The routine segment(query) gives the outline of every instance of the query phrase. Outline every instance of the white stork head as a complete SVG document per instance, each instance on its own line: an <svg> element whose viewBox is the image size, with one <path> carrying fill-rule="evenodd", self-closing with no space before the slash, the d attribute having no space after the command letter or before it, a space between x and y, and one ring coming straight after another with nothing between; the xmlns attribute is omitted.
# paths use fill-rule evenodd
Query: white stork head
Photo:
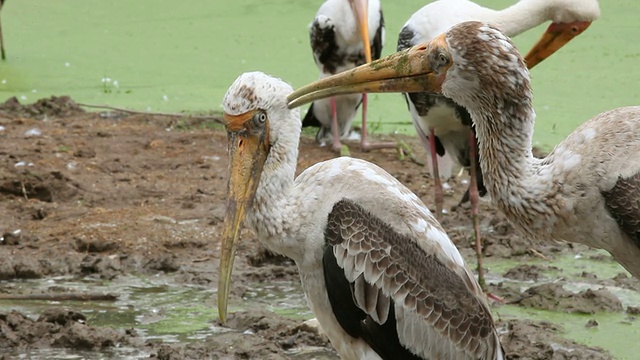
<svg viewBox="0 0 640 360"><path fill-rule="evenodd" d="M546 11L550 14L552 22L542 36L525 57L528 67L531 68L551 55L567 43L587 29L600 15L600 8L597 0L547 0L547 6Z"/></svg>
<svg viewBox="0 0 640 360"><path fill-rule="evenodd" d="M229 171L228 196L221 249L218 294L218 307L221 321L225 322L231 273L239 232L246 217L246 209L251 207L258 188L268 182L270 171L263 172L264 169L274 169L282 165L282 159L289 156L297 156L297 142L299 137L301 124L298 111L287 109L286 95L292 91L292 87L283 81L260 72L251 72L240 75L229 88L223 100L224 118L229 140Z"/></svg>

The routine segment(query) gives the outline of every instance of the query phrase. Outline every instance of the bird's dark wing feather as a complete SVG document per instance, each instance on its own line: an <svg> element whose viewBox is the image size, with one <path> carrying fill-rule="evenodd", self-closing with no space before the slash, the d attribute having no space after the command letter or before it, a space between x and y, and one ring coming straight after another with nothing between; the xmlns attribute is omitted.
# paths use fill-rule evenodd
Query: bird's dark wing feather
<svg viewBox="0 0 640 360"><path fill-rule="evenodd" d="M382 53L383 45L382 33L385 25L382 10L380 10L380 23L372 42L371 47L371 51L372 59L375 60L380 58Z"/></svg>
<svg viewBox="0 0 640 360"><path fill-rule="evenodd" d="M317 119L313 111L313 102L310 107L309 107L305 116L302 122L302 127L320 127L321 125L320 121Z"/></svg>
<svg viewBox="0 0 640 360"><path fill-rule="evenodd" d="M602 193L604 197L606 206L609 212L621 227L622 231L632 239L639 248L640 246L640 172L632 176L626 178L620 177L612 189Z"/></svg>
<svg viewBox="0 0 640 360"><path fill-rule="evenodd" d="M433 254L428 253L412 239L398 233L390 226L351 200L343 199L335 204L329 216L325 234L326 248L323 261L326 285L332 308L340 324L351 336L364 339L384 359L410 359L434 357L437 352L444 358L453 359L472 357L479 358L501 351L489 309L471 292L463 279L455 272L446 266Z"/></svg>
<svg viewBox="0 0 640 360"><path fill-rule="evenodd" d="M335 73L338 64L340 59L337 58L339 52L339 48L336 42L335 30L334 26L329 19L326 23L322 23L316 18L312 24L310 30L310 35L311 47L313 51L315 60L318 66L322 66L324 71L330 73Z"/></svg>
<svg viewBox="0 0 640 360"><path fill-rule="evenodd" d="M408 26L404 26L400 32L397 44L397 51L401 51L411 47L415 44L412 44L412 40L415 34L413 30L411 30Z"/></svg>

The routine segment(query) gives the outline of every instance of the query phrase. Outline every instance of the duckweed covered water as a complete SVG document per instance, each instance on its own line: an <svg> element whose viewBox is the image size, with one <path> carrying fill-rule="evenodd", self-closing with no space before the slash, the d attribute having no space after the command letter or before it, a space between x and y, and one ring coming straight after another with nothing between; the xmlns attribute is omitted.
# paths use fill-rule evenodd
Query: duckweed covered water
<svg viewBox="0 0 640 360"><path fill-rule="evenodd" d="M2 23L9 60L0 64L0 99L16 96L24 103L52 95L70 95L79 102L108 104L141 110L201 112L220 109L221 98L229 85L241 72L260 70L283 78L297 87L316 79L318 72L311 55L307 27L323 0L305 1L286 0L192 1L177 2L166 0L124 1L74 0L20 0L6 3L2 11ZM548 150L581 123L602 111L625 105L639 104L640 92L637 82L640 77L640 47L637 42L636 20L637 6L634 0L601 1L602 16L585 33L532 71L536 111L539 116L536 126L535 143ZM405 103L399 94L375 94L370 97L370 118L373 130L386 133L395 131L414 133ZM394 52L399 31L410 15L425 4L425 0L383 1L387 33L384 55ZM538 38L547 25L543 25L516 38L517 44L525 53ZM480 4L498 9L511 5L515 0L481 0Z"/></svg>

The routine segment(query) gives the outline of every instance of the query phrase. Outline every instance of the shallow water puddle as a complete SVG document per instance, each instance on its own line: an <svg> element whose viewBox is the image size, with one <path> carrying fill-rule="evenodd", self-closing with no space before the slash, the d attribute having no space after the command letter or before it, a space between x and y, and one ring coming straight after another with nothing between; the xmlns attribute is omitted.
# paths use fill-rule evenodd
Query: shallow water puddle
<svg viewBox="0 0 640 360"><path fill-rule="evenodd" d="M12 293L47 293L52 288L62 288L69 291L118 294L119 298L113 302L100 302L0 301L0 307L3 312L17 310L35 318L45 309L54 305L66 306L83 313L92 326L106 326L116 328L135 328L141 337L148 340L157 339L167 342L203 341L206 337L226 330L214 325L212 321L217 317L213 289L176 283L172 277L163 275L148 277L123 276L112 281L60 277L47 279L1 282L1 287L10 288ZM505 320L516 318L548 321L562 326L564 330L563 336L582 343L607 349L616 359L631 359L640 350L633 340L640 338L640 324L625 313L570 314L526 308L515 305L506 305L492 308L495 317ZM487 258L486 264L489 269L488 283L502 283L506 287L515 287L521 291L535 284L555 282L559 279L566 281L565 289L576 293L588 288L599 289L602 285L588 282L579 275L585 270L596 275L599 280L612 278L623 271L619 265L609 260L592 260L602 252L595 251L576 256L562 256L550 262L542 260L527 261L527 265L539 265L542 269L539 281L517 281L501 276L508 270L523 262L504 260L497 261ZM241 310L246 306L262 306L280 315L301 320L313 317L307 306L299 281L272 281L264 284L248 284L243 304L231 303L230 312ZM149 355L139 350L128 348L118 348L103 352L87 352L63 349L36 350L21 354L22 358L39 359L51 358L66 359L121 359L145 357ZM299 348L289 352L293 359L336 359L336 354L321 348ZM621 300L624 307L640 305L640 293L613 285L605 287ZM600 325L588 328L584 325L590 320L595 320Z"/></svg>
<svg viewBox="0 0 640 360"><path fill-rule="evenodd" d="M548 261L541 259L527 261L526 265L538 265L541 269L539 281L520 281L506 278L501 275L515 267L523 264L522 261L503 259L495 260L487 258L485 264L491 270L486 282L496 284L501 283L506 287L512 286L522 291L534 285L561 281L565 290L576 293L590 289L606 289L618 298L625 309L629 306L640 307L640 292L616 285L604 285L596 282L613 278L621 273L629 275L624 268L610 258L604 250L589 250L578 255L566 254ZM635 359L640 348L636 340L640 337L640 323L633 317L624 312L614 313L598 312L594 314L581 314L542 310L514 305L505 305L491 309L495 318L505 320L514 319L545 320L563 327L562 336L577 342L606 349L616 359ZM585 326L589 320L595 320L598 325L591 327ZM584 272L597 276L597 280L582 276Z"/></svg>
<svg viewBox="0 0 640 360"><path fill-rule="evenodd" d="M111 293L119 295L117 301L86 301L0 300L0 310L5 313L15 309L35 319L47 308L54 306L64 306L84 314L90 326L120 328L134 328L144 340L161 340L167 343L201 341L212 335L229 330L213 325L213 320L217 318L213 289L181 284L176 284L170 276L137 277L133 276L124 276L111 281L92 279L79 279L68 277L59 277L46 279L0 282L0 287L11 289L11 293L50 293L52 288L63 289L67 292ZM295 282L280 281L267 284L250 284L244 300L253 305L264 304L270 310L280 315L303 320L312 317L299 284ZM107 351L82 351L71 349L42 349L34 350L14 355L30 359L119 359L149 357L147 353L134 348L114 348ZM323 348L305 347L290 350L291 358L302 359L336 359L335 354ZM243 310L242 304L231 303L230 312Z"/></svg>

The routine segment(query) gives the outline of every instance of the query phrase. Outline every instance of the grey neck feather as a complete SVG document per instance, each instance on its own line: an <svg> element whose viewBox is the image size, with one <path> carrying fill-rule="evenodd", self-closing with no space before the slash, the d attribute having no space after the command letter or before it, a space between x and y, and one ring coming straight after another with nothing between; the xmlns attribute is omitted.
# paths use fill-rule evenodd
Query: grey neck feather
<svg viewBox="0 0 640 360"><path fill-rule="evenodd" d="M484 106L469 110L475 124L479 145L480 163L486 185L490 194L501 210L522 230L533 236L533 229L549 228L553 218L553 210L549 202L553 197L553 178L540 175L541 161L533 157L531 143L535 116L530 97L517 101L512 97L504 96L495 96Z"/></svg>

